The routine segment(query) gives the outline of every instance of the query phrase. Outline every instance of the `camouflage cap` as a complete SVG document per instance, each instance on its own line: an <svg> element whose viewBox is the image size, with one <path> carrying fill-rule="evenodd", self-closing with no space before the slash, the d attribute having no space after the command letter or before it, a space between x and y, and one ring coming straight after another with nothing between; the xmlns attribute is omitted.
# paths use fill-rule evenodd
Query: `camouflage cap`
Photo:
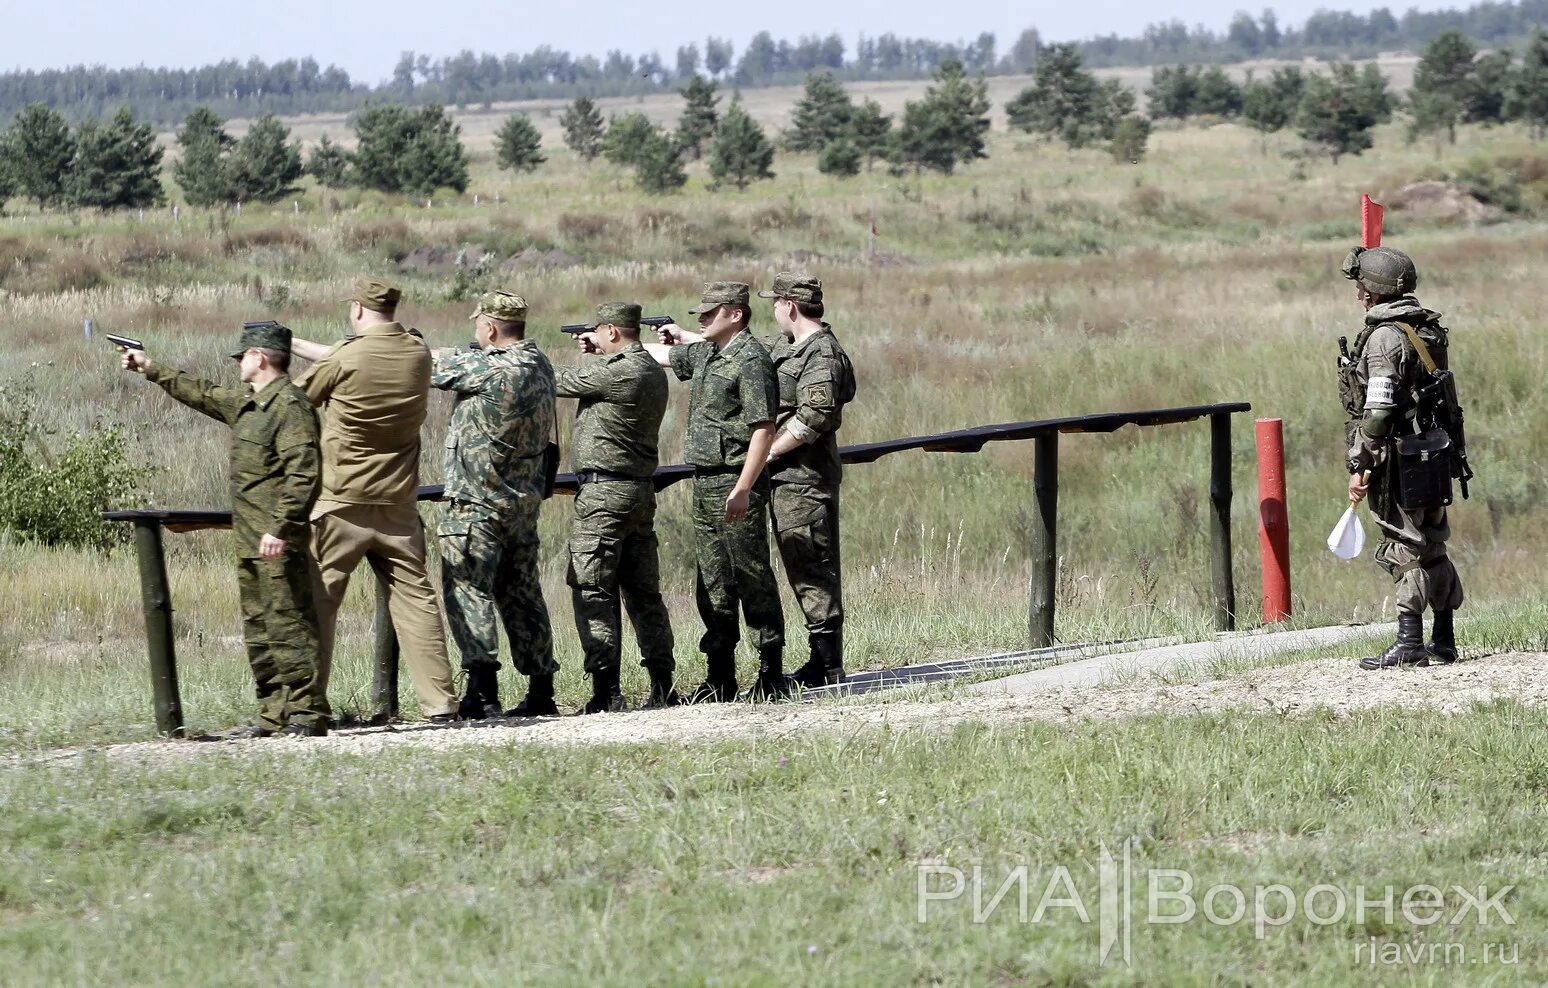
<svg viewBox="0 0 1548 988"><path fill-rule="evenodd" d="M711 311L721 305L738 305L747 306L750 302L750 287L744 283L725 281L706 283L700 304L687 310L692 314L696 315Z"/></svg>
<svg viewBox="0 0 1548 988"><path fill-rule="evenodd" d="M233 359L241 359L248 350L254 348L270 349L286 353L291 353L292 330L272 320L244 324L241 335L239 347L228 354Z"/></svg>
<svg viewBox="0 0 1548 988"><path fill-rule="evenodd" d="M587 324L592 329L604 324L610 324L639 331L641 323L642 307L636 303L611 302L598 305L594 320Z"/></svg>
<svg viewBox="0 0 1548 988"><path fill-rule="evenodd" d="M821 304L823 300L823 292L820 279L806 272L785 271L776 275L771 289L757 293L762 298L784 299L807 304Z"/></svg>
<svg viewBox="0 0 1548 988"><path fill-rule="evenodd" d="M469 318L476 318L481 315L487 315L495 319L510 322L525 322L528 312L528 304L524 298L517 294L501 290L486 292L481 296L477 307Z"/></svg>
<svg viewBox="0 0 1548 988"><path fill-rule="evenodd" d="M394 312L401 298L401 290L380 280L369 278L362 278L357 282L354 294L345 300L361 304L364 308L383 313L390 313Z"/></svg>

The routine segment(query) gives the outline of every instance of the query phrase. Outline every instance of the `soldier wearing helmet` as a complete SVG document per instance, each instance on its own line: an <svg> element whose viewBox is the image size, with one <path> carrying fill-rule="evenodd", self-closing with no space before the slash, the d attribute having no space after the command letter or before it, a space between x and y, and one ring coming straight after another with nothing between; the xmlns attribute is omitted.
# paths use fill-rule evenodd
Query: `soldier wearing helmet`
<svg viewBox="0 0 1548 988"><path fill-rule="evenodd" d="M1427 371L1426 360L1442 371L1448 368L1448 334L1436 312L1424 308L1413 294L1419 277L1412 259L1401 251L1386 247L1352 249L1343 263L1344 276L1356 283L1357 298L1365 310L1364 324L1352 350L1340 358L1340 394L1347 416L1349 494L1352 502L1366 498L1382 538L1374 557L1393 579L1399 616L1397 641L1381 655L1361 660L1362 669L1380 669L1454 662L1457 656L1452 613L1463 602L1463 585L1446 551L1450 530L1445 506L1406 508L1400 503L1396 451L1399 438L1417 433L1417 389ZM1433 611L1432 639L1427 647L1423 635L1423 613L1427 606Z"/></svg>

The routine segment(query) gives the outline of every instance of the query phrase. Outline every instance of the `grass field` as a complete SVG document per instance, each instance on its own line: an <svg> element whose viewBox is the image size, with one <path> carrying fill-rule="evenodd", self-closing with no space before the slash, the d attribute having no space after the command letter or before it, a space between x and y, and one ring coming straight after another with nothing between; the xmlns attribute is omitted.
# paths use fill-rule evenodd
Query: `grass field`
<svg viewBox="0 0 1548 988"><path fill-rule="evenodd" d="M905 731L562 749L535 744L353 755L195 745L149 761L48 749L149 738L150 708L134 560L0 540L0 836L0 979L7 984L274 982L949 984L1527 982L1543 980L1543 709L1501 702L1450 717L1384 709L1336 718L1235 714ZM211 374L231 374L220 356L243 319L277 317L312 339L342 334L342 290L363 272L399 278L408 292L404 318L441 346L465 341L472 293L499 284L529 297L538 341L559 361L574 359L553 328L617 297L681 315L711 277L765 283L779 267L805 265L820 274L861 385L841 439L858 442L1002 421L1241 399L1285 423L1297 623L1391 618L1389 585L1371 563L1337 564L1321 543L1342 508L1341 421L1333 375L1337 336L1356 334L1360 314L1336 267L1357 234L1357 196L1456 171L1471 159L1540 161L1541 151L1515 129L1465 130L1456 148L1403 144L1398 125L1380 132L1377 152L1333 166L1231 125L1160 131L1137 166L995 132L989 158L953 177L827 179L807 157L780 157L777 180L741 192L708 192L698 165L683 195L646 200L623 173L556 152L535 176L508 177L478 150L469 193L421 202L308 188L296 201L222 218L191 211L108 217L13 213L0 219L0 382L38 386L45 425L61 434L124 422L160 506L222 506L225 434L119 370L106 344L82 341L81 319L145 339L155 357ZM1416 255L1424 301L1448 314L1479 481L1454 516L1454 549L1486 649L1541 649L1548 441L1537 284L1548 228L1527 213L1473 227L1393 213L1387 239ZM851 665L864 668L1020 646L1025 636L1032 454L1026 444L1000 444L976 455L906 454L851 469L844 488L844 554ZM1060 639L1209 634L1207 426L1196 424L1062 440ZM932 902L929 922L916 921L918 867L1030 868L1033 904L1060 865L1090 904L1102 844L1146 868L1188 869L1200 884L1517 886L1513 927L1299 922L1256 939L1249 925L1136 927L1133 968L1097 967L1097 930L1062 911L1042 924L1014 922L1014 908L974 924L970 901ZM225 535L168 536L185 704L194 731L229 726L250 706ZM685 490L668 491L658 518L683 680L698 678ZM1259 613L1251 419L1234 428L1236 573L1243 626ZM570 506L559 498L543 512L544 583L557 631L563 703L584 695L560 561ZM344 613L334 704L362 707L368 684L370 589L358 578ZM1361 965L1355 947L1517 944L1516 966ZM492 259L480 269L399 269L417 247ZM435 399L423 478L436 483L448 404ZM678 392L664 430L666 459L677 458L685 396ZM643 695L641 671L626 667L625 692Z"/></svg>

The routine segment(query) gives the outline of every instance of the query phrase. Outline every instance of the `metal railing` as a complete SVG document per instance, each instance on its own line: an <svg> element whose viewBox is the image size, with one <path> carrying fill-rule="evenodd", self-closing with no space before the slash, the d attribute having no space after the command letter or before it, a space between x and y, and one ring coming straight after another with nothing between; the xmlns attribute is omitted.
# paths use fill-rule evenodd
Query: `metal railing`
<svg viewBox="0 0 1548 988"><path fill-rule="evenodd" d="M1117 412L975 427L959 431L844 446L839 451L845 464L869 463L889 454L911 450L964 453L977 452L990 442L1033 440L1034 448L1032 562L1029 608L1029 647L1044 648L1054 644L1057 543L1059 436L1063 434L1110 433L1129 425L1144 428L1210 419L1211 578L1217 629L1223 632L1235 629L1235 592L1232 568L1230 513L1232 496L1230 416L1252 410L1249 403L1226 403L1131 412ZM133 524L158 731L168 735L182 735L184 723L177 676L171 593L166 569L163 533L231 527L232 512L204 510L123 510L103 512L104 521ZM381 584L377 586L373 698L378 718L397 714L398 650ZM654 476L657 491L693 476L692 466L677 464L660 467ZM577 486L574 474L561 474L556 481L556 492L573 494ZM419 488L420 501L441 501L444 489L438 485Z"/></svg>

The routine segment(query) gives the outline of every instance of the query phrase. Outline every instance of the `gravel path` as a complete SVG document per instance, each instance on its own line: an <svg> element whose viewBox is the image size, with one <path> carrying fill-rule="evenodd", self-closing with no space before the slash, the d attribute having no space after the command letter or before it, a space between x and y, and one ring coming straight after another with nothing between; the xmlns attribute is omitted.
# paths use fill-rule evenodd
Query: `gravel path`
<svg viewBox="0 0 1548 988"><path fill-rule="evenodd" d="M97 750L114 762L147 763L259 753L302 756L319 752L362 754L403 746L441 750L471 745L705 743L757 734L778 738L815 732L840 733L885 726L895 729L937 729L971 721L1005 725L1031 721L1067 722L1160 713L1179 716L1238 708L1299 716L1328 708L1340 714L1377 707L1430 708L1444 714L1460 713L1476 703L1508 697L1533 705L1548 704L1548 654L1511 652L1436 668L1375 673L1358 671L1347 657L1251 670L1238 674L1173 684L1143 681L1093 686L1063 686L1010 695L981 694L935 699L900 693L878 700L765 705L729 704L584 717L564 717L440 727L415 724L341 731L323 739L270 739L234 742L160 741L112 746ZM66 749L19 761L70 761L88 749Z"/></svg>

